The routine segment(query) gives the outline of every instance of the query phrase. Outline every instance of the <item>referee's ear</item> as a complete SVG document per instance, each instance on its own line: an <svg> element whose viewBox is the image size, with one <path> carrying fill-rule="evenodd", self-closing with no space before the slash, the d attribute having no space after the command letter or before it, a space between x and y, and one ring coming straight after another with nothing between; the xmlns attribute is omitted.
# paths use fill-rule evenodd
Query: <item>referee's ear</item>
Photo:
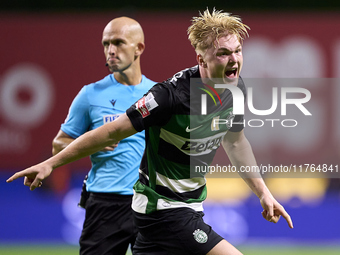
<svg viewBox="0 0 340 255"><path fill-rule="evenodd" d="M137 43L135 54L136 58L137 57L141 56L144 51L145 47L145 44L141 42Z"/></svg>

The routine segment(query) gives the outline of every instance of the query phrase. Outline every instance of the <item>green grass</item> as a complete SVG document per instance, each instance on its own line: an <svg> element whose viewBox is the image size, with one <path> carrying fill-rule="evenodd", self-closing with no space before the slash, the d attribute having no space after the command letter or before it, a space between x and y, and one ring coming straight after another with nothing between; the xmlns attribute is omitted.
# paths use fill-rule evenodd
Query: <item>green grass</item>
<svg viewBox="0 0 340 255"><path fill-rule="evenodd" d="M316 246L318 247L305 247L301 246L289 247L278 246L276 247L272 246L268 248L267 249L265 245L260 245L262 246L250 247L238 247L239 250L245 255L339 255L340 253L340 247L333 248Z"/></svg>
<svg viewBox="0 0 340 255"><path fill-rule="evenodd" d="M79 250L77 246L69 246L59 245L61 246L55 245L51 246L47 245L42 246L32 245L20 245L16 246L12 245L1 245L0 248L0 254L3 255L75 255L79 254Z"/></svg>
<svg viewBox="0 0 340 255"><path fill-rule="evenodd" d="M274 246L266 247L266 245L259 246L241 246L237 248L245 255L310 255L340 255L340 247L326 247L318 246L314 247L292 246L293 247ZM11 245L0 245L0 254L3 255L75 255L79 254L78 247L76 246L56 246L58 245L50 246L44 246L26 245L28 246L21 245L17 246ZM127 255L131 255L130 251Z"/></svg>

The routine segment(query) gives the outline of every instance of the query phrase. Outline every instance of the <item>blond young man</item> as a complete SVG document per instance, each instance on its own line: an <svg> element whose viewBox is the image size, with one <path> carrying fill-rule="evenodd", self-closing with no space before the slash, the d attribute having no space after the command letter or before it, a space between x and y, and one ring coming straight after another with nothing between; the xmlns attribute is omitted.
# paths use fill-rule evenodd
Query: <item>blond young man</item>
<svg viewBox="0 0 340 255"><path fill-rule="evenodd" d="M193 95L197 94L195 85L197 80L204 80L198 87L205 84L213 88L214 84L221 81L237 86L245 92L244 84L240 76L243 62L242 51L242 42L247 34L247 26L241 23L240 19L222 11L207 11L194 18L188 30L189 38L197 54L198 65L181 71L166 81L155 85L146 95L128 109L126 114L109 124L83 135L62 152L40 164L17 173L8 180L9 181L25 176L24 184L34 189L56 168L90 154L137 132L146 130L146 148L140 168L140 176L134 187L134 195L132 204L135 220L139 233L134 248L134 254L210 254L242 254L237 249L212 230L203 220L202 204L207 195L204 175L193 175L189 167L197 164L210 165L217 149L221 143L230 160L238 169L242 166L255 166L256 162L250 145L243 132L243 125L221 126L217 129L212 127L213 117L230 118L242 124L243 116L234 116L232 112L232 98L228 90L216 89L222 104L208 103L208 111L206 116L201 116ZM289 215L274 198L260 176L243 175L244 180L258 197L263 208L262 216L267 220L276 223L282 215L292 229L293 225Z"/></svg>

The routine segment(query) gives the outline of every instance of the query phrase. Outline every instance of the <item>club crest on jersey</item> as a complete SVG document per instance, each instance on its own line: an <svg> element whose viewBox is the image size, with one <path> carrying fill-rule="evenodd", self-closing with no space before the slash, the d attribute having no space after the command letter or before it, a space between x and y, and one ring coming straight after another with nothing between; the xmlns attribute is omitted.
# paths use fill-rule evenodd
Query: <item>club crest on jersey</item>
<svg viewBox="0 0 340 255"><path fill-rule="evenodd" d="M206 233L203 230L197 229L193 232L194 239L199 243L206 243L208 239L208 237Z"/></svg>
<svg viewBox="0 0 340 255"><path fill-rule="evenodd" d="M146 96L145 96L139 100L138 101L135 105L138 111L142 116L144 118L150 115L150 111L158 106L157 102L156 102L154 97L152 93L151 92Z"/></svg>
<svg viewBox="0 0 340 255"><path fill-rule="evenodd" d="M230 112L229 113L225 119L221 119L220 116L217 116L212 119L211 126L211 131L219 131L220 129L220 125L222 125L222 124L229 130L232 126L233 121L235 117L235 115Z"/></svg>

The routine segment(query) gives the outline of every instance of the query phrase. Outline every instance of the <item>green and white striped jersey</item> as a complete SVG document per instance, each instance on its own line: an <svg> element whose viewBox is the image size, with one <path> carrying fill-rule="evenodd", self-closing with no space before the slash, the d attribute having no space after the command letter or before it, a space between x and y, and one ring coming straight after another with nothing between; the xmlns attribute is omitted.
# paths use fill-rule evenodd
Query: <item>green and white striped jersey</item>
<svg viewBox="0 0 340 255"><path fill-rule="evenodd" d="M226 90L220 95L215 94L219 99L219 103L214 102L212 97L207 102L207 115L201 115L201 95L205 91L199 88L204 86L200 79L198 65L181 71L166 81L157 84L142 98L127 110L127 114L134 127L137 131L145 130L146 146L139 172L139 179L134 186L134 195L132 207L138 213L150 213L157 210L182 207L189 207L197 211L203 211L202 203L207 196L205 173L195 171L198 166L209 166L224 136L229 131L237 132L243 130L243 125L238 124L230 125L230 120L239 123L243 123L243 115L234 116L232 112L233 99L230 91ZM238 85L245 95L245 85L240 77ZM215 125L216 120L229 120L223 125Z"/></svg>

